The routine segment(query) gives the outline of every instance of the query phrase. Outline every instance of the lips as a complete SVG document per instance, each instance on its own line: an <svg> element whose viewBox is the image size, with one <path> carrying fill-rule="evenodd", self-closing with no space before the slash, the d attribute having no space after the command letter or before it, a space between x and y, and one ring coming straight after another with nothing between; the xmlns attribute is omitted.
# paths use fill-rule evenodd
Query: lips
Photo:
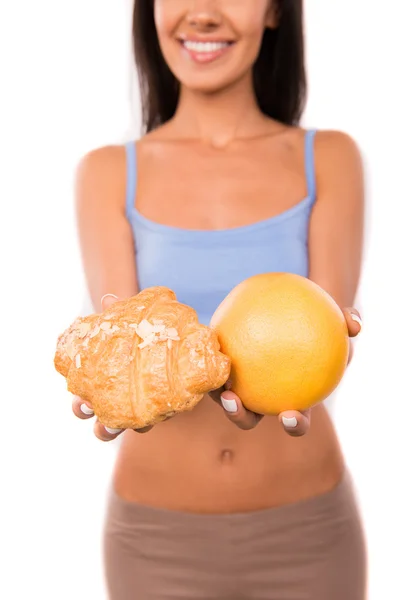
<svg viewBox="0 0 400 600"><path fill-rule="evenodd" d="M183 48L192 60L199 63L211 62L217 59L226 53L232 45L232 42L226 41L208 41L192 40L184 39L186 40L179 40Z"/></svg>

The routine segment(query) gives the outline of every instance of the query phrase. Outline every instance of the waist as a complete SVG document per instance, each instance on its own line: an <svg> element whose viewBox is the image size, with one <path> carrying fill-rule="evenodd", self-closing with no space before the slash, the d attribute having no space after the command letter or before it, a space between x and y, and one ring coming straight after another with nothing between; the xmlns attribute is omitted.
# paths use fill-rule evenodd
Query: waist
<svg viewBox="0 0 400 600"><path fill-rule="evenodd" d="M253 431L241 431L225 417L221 408L206 397L192 412L177 416L169 421L158 425L148 433L142 434L126 431L115 468L114 483L117 493L127 500L164 508L203 513L228 513L262 509L303 499L330 490L342 475L344 466L340 448L330 420L323 406L314 407L311 431L302 438L293 438L283 431L276 417L265 417Z"/></svg>

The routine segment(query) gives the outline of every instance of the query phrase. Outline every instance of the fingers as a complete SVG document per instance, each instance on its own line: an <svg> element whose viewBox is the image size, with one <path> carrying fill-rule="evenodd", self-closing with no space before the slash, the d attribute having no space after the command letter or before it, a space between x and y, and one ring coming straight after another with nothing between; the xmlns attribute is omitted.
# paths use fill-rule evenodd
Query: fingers
<svg viewBox="0 0 400 600"><path fill-rule="evenodd" d="M348 328L349 336L351 337L355 337L361 332L362 326L362 320L360 314L357 309L352 307L350 308L344 308L343 313L345 317Z"/></svg>
<svg viewBox="0 0 400 600"><path fill-rule="evenodd" d="M294 437L299 437L305 435L308 431L310 427L310 421L311 411L307 410L303 412L293 411L284 411L279 415L279 419L285 431L290 435Z"/></svg>
<svg viewBox="0 0 400 600"><path fill-rule="evenodd" d="M152 425L139 429L134 429L135 432L138 433L143 434L141 433L146 433L152 429L153 429L154 426Z"/></svg>
<svg viewBox="0 0 400 600"><path fill-rule="evenodd" d="M119 299L116 295L112 294L108 293L110 294L105 294L101 299L101 303L102 309L103 311L110 307L113 304L119 300Z"/></svg>
<svg viewBox="0 0 400 600"><path fill-rule="evenodd" d="M97 420L96 420L93 431L95 435L99 440L107 442L115 439L125 430L121 429L115 429L107 427L102 424Z"/></svg>
<svg viewBox="0 0 400 600"><path fill-rule="evenodd" d="M72 406L73 413L79 418L83 420L89 419L94 416L94 412L90 403L77 396L74 396ZM97 420L96 421L94 427L94 433L97 438L103 441L111 441L115 439L125 430L123 429L115 429L106 427ZM145 433L151 430L154 426L149 426L144 428L134 430L138 433Z"/></svg>
<svg viewBox="0 0 400 600"><path fill-rule="evenodd" d="M209 396L215 401L222 406L227 417L241 429L244 430L249 430L254 428L263 417L246 409L245 408L237 395L228 389L231 386L229 381L225 386L213 391L209 392Z"/></svg>
<svg viewBox="0 0 400 600"><path fill-rule="evenodd" d="M238 396L231 391L221 389L216 391L210 392L210 396L221 404L227 417L239 427L244 430L252 429L262 420L262 415L257 414L246 409L241 402ZM296 411L284 411L279 416L279 420L284 430L293 437L299 437L305 435L308 431L310 427L311 409L302 412Z"/></svg>
<svg viewBox="0 0 400 600"><path fill-rule="evenodd" d="M220 397L221 404L227 417L241 429L245 430L249 430L254 428L262 418L262 415L259 415L248 410L244 407L238 396L231 391L223 391Z"/></svg>
<svg viewBox="0 0 400 600"><path fill-rule="evenodd" d="M79 396L74 396L72 403L72 408L74 415L83 420L91 418L94 416L94 412L90 403L83 401Z"/></svg>
<svg viewBox="0 0 400 600"><path fill-rule="evenodd" d="M105 426L98 421L96 421L94 427L94 434L99 440L107 442L115 439L125 431L125 429L115 429ZM133 430L137 433L145 433L151 430L154 426L150 426L140 429Z"/></svg>
<svg viewBox="0 0 400 600"><path fill-rule="evenodd" d="M77 396L74 396L72 404L72 408L74 415L83 420L86 420L94 417L94 412L90 403ZM124 430L120 429L116 430L116 429L107 428L100 423L96 420L94 427L94 433L97 438L103 441L110 441L116 438Z"/></svg>

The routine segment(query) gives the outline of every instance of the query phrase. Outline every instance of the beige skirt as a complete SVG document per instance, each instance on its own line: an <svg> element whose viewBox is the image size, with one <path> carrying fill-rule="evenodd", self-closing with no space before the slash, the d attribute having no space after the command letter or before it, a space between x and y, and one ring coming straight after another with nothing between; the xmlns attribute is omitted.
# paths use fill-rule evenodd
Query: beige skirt
<svg viewBox="0 0 400 600"><path fill-rule="evenodd" d="M126 501L111 489L104 534L105 573L110 600L206 600L210 599L221 600L366 600L366 553L363 528L360 521L350 476L347 472L340 483L330 492L292 504L253 512L236 514L200 515L150 507Z"/></svg>

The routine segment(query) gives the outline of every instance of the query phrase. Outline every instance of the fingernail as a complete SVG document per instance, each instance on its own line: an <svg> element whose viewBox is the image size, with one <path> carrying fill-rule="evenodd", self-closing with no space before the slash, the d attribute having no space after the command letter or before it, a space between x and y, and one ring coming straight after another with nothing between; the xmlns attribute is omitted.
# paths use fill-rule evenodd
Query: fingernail
<svg viewBox="0 0 400 600"><path fill-rule="evenodd" d="M221 402L225 410L230 413L234 413L237 412L237 405L235 400L233 399L226 399L221 396Z"/></svg>
<svg viewBox="0 0 400 600"><path fill-rule="evenodd" d="M361 318L357 315L353 313L351 313L351 317L353 321L357 322L360 326L361 329L362 327L362 322Z"/></svg>
<svg viewBox="0 0 400 600"><path fill-rule="evenodd" d="M122 429L109 428L109 427L104 426L105 430L112 435L114 435L122 431Z"/></svg>
<svg viewBox="0 0 400 600"><path fill-rule="evenodd" d="M282 421L284 426L290 428L294 428L296 427L298 423L296 418L294 417L282 417Z"/></svg>
<svg viewBox="0 0 400 600"><path fill-rule="evenodd" d="M119 298L116 295L110 293L103 295L103 297L101 299L101 304L106 297L111 297L117 299Z"/></svg>
<svg viewBox="0 0 400 600"><path fill-rule="evenodd" d="M85 404L82 404L80 407L81 412L89 416L94 415L94 410L90 408L90 407Z"/></svg>

